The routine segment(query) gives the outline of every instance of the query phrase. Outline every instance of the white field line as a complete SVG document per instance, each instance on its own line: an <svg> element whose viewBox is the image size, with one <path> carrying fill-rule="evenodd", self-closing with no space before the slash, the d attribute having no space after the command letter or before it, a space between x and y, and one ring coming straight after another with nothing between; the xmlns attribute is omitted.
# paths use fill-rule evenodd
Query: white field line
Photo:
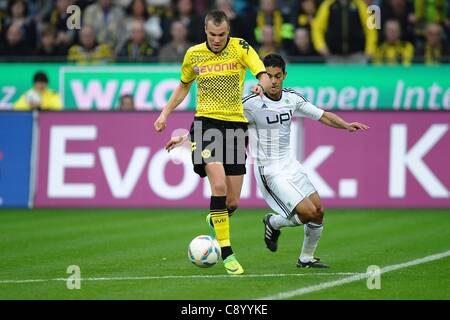
<svg viewBox="0 0 450 320"><path fill-rule="evenodd" d="M320 284L289 291L283 292L278 293L273 295L260 298L257 300L270 300L287 299L293 297L297 297L306 294L323 290L329 288L335 287L347 284L352 282L359 281L365 279L369 277L369 273L360 273L342 279L333 281L325 282ZM450 250L445 252L440 253L413 260L403 263L392 265L381 268L380 273L381 274L418 265L437 260L448 257L450 256Z"/></svg>
<svg viewBox="0 0 450 320"><path fill-rule="evenodd" d="M231 278L237 279L275 277L296 277L307 276L311 277L318 276L339 276L358 275L359 273L346 272L328 273L316 273L313 272L309 273L281 274L253 274L236 276L224 275L185 275L187 276L179 275L155 276L127 277L95 277L81 278L80 281L130 281L153 280L178 279L200 279ZM57 281L62 281L66 282L68 278L55 278L51 279L36 279L0 280L0 284L12 284L33 283ZM75 279L71 278L72 282Z"/></svg>

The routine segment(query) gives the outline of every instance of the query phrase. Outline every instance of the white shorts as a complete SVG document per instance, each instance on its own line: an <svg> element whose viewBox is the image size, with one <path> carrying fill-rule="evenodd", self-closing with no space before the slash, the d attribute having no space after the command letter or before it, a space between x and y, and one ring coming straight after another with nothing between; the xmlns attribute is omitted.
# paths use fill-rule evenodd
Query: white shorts
<svg viewBox="0 0 450 320"><path fill-rule="evenodd" d="M270 170L266 167L255 165L254 166L255 175L258 187L268 205L277 213L287 218L290 218L296 206L305 198L317 191L307 176L304 168L297 160L292 160L280 166L275 170Z"/></svg>

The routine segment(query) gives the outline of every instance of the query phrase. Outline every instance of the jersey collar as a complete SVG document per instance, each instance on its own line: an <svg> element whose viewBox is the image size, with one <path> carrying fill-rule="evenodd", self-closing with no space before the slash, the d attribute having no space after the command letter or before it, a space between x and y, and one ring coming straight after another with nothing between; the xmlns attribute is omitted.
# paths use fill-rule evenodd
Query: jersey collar
<svg viewBox="0 0 450 320"><path fill-rule="evenodd" d="M277 102L281 100L283 96L283 90L282 93L279 99L273 99L266 93L263 94L269 99L269 100Z"/></svg>
<svg viewBox="0 0 450 320"><path fill-rule="evenodd" d="M228 44L230 40L230 37L228 37L226 44L223 49L218 52L214 52L210 47L208 43L208 41L206 41L206 47L207 45L208 50L215 54L219 54L220 53L227 48Z"/></svg>

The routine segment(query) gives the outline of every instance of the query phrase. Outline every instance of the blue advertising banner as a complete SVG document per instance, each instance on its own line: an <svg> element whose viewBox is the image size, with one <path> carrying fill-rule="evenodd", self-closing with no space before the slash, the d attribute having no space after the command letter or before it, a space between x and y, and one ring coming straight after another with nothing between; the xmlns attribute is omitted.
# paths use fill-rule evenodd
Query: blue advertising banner
<svg viewBox="0 0 450 320"><path fill-rule="evenodd" d="M32 134L33 118L31 112L0 112L0 207L28 207L30 176L30 166L32 143Z"/></svg>

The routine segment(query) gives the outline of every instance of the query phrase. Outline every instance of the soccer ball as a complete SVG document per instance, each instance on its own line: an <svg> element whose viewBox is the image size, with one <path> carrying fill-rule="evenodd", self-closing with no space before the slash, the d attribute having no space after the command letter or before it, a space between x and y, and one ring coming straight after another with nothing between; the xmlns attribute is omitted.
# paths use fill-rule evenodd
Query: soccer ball
<svg viewBox="0 0 450 320"><path fill-rule="evenodd" d="M204 268L210 267L216 264L220 260L221 250L219 244L217 240L207 235L201 235L194 238L190 243L188 249L188 257L191 262L195 265L199 267Z"/></svg>

